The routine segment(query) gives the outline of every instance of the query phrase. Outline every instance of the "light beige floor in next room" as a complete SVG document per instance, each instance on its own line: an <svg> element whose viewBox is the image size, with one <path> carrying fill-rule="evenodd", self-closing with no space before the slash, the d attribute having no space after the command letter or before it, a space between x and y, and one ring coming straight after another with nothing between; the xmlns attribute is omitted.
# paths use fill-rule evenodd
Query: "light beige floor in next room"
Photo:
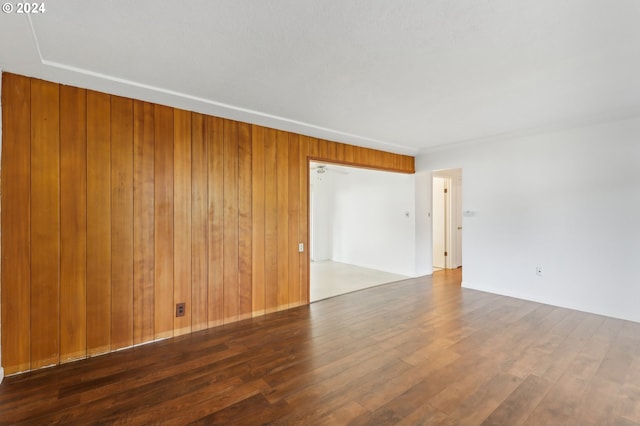
<svg viewBox="0 0 640 426"><path fill-rule="evenodd" d="M332 261L325 261L313 262L310 263L310 301L312 302L378 285L401 280L409 278L410 277L356 266Z"/></svg>

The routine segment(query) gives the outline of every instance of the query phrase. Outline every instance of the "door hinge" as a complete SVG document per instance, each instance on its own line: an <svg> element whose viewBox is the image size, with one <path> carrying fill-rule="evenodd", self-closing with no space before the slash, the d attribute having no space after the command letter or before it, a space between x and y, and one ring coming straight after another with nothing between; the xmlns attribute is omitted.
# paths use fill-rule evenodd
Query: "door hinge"
<svg viewBox="0 0 640 426"><path fill-rule="evenodd" d="M445 195L447 192L448 194L448 190L446 187L444 190Z"/></svg>
<svg viewBox="0 0 640 426"><path fill-rule="evenodd" d="M444 253L444 256L448 256L448 252L446 250Z"/></svg>

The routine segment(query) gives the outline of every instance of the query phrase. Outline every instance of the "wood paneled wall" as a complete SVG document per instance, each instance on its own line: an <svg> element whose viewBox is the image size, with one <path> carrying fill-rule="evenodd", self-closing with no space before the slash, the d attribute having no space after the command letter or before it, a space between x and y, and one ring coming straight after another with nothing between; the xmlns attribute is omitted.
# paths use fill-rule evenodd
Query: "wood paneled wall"
<svg viewBox="0 0 640 426"><path fill-rule="evenodd" d="M409 173L414 171L414 158L314 138L6 73L2 77L3 136L1 181L2 197L2 363L8 374L61 363L309 303L308 253L298 253L298 242L308 246L308 160L315 159ZM186 303L186 316L175 317L176 303Z"/></svg>

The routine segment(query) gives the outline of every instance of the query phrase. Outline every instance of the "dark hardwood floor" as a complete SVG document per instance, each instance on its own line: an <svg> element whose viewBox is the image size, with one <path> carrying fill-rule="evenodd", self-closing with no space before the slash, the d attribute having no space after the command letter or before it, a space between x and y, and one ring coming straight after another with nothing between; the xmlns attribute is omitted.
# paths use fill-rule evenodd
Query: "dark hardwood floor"
<svg viewBox="0 0 640 426"><path fill-rule="evenodd" d="M460 288L460 271L439 271L431 277L407 280L352 293L283 312L45 370L6 378L0 389L0 424L61 424L225 424L380 425L384 424L587 425L640 425L640 324Z"/></svg>

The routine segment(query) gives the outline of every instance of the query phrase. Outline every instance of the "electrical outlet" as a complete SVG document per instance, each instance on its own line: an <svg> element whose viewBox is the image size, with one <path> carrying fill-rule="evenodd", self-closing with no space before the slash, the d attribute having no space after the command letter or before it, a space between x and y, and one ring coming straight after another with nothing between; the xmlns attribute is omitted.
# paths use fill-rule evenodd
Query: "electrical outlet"
<svg viewBox="0 0 640 426"><path fill-rule="evenodd" d="M185 316L186 306L186 304L184 303L180 303L176 304L176 317L180 317Z"/></svg>
<svg viewBox="0 0 640 426"><path fill-rule="evenodd" d="M543 274L542 267L540 266L536 266L536 275L538 276L542 276Z"/></svg>
<svg viewBox="0 0 640 426"><path fill-rule="evenodd" d="M298 250L300 253L304 252L304 243L299 243Z"/></svg>

